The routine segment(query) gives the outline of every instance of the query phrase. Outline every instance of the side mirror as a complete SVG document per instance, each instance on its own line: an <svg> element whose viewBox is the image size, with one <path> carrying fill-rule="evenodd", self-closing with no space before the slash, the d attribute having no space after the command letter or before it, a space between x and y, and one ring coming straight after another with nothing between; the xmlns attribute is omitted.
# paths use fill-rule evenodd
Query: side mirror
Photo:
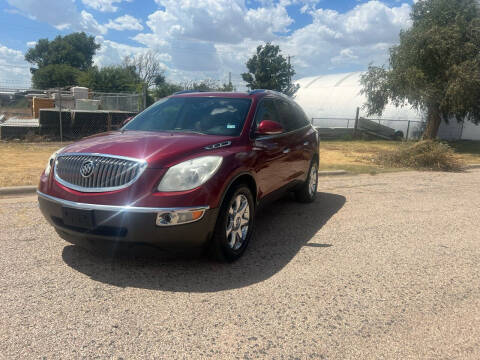
<svg viewBox="0 0 480 360"><path fill-rule="evenodd" d="M261 121L256 131L257 136L258 135L276 135L280 134L284 132L282 125L277 122L269 120L264 120L262 121Z"/></svg>

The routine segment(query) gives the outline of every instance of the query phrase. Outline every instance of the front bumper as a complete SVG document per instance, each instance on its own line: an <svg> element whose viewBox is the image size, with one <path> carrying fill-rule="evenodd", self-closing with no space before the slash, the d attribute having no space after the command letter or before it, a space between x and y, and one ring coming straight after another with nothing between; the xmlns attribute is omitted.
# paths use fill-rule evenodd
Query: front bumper
<svg viewBox="0 0 480 360"><path fill-rule="evenodd" d="M38 199L40 209L46 219L57 231L62 238L75 244L87 241L93 244L104 241L127 243L135 243L152 245L164 249L181 249L187 247L201 247L211 238L217 218L218 209L210 209L206 207L198 207L194 209L206 209L202 219L190 223L163 227L156 225L157 213L180 210L176 208L157 208L99 205L73 202L50 196L38 191ZM63 208L69 208L92 211L95 225L92 229L75 226L66 225L63 220Z"/></svg>

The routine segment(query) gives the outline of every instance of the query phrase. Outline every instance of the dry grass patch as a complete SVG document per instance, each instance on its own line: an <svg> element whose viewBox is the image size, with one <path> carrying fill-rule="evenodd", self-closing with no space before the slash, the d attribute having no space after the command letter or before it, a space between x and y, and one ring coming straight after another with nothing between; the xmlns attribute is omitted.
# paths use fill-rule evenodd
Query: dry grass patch
<svg viewBox="0 0 480 360"><path fill-rule="evenodd" d="M460 156L456 154L454 150L448 144L436 141L427 140L409 145L405 145L393 151L388 151L380 152L377 158L379 164L389 167L410 168L420 170L447 171L461 171L465 165Z"/></svg>
<svg viewBox="0 0 480 360"><path fill-rule="evenodd" d="M320 170L345 170L354 174L367 173L373 174L383 172L399 171L413 168L418 169L418 165L411 165L401 159L396 159L399 161L393 161L391 154L403 153L418 142L372 141L359 140L347 141L341 141L333 140L331 141L322 141L320 145ZM449 143L450 150L445 154L443 160L447 161L447 157L457 164L452 164L451 168L456 169L464 163L467 164L480 163L480 141L461 141ZM438 165L437 161L437 165L434 164L423 167L427 169L443 168L448 170L449 166ZM439 152L433 156L440 156Z"/></svg>
<svg viewBox="0 0 480 360"><path fill-rule="evenodd" d="M44 169L49 158L52 153L66 144L56 143L26 143L0 142L0 157L2 164L0 168L0 187L8 186L31 185L37 185L41 174Z"/></svg>
<svg viewBox="0 0 480 360"><path fill-rule="evenodd" d="M387 151L395 151L401 143L389 141L365 141L359 140L357 141L322 141L320 145L320 170L345 170L352 173L368 173L372 174L389 171L398 171L398 169L391 167L380 166L376 160L379 153Z"/></svg>

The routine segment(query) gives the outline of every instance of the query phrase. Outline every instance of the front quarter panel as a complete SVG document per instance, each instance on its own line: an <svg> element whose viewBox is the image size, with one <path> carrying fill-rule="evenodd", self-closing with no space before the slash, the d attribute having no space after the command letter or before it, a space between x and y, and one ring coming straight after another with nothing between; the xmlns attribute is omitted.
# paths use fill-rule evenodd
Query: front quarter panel
<svg viewBox="0 0 480 360"><path fill-rule="evenodd" d="M216 208L220 206L223 196L231 182L241 174L249 173L255 180L255 175L252 170L255 159L248 146L233 146L228 148L210 151L207 151L198 156L223 156L222 164L215 174L206 183L195 189L181 192L156 192L152 195L157 198L171 199L169 200L174 203L183 203L188 198L189 206L195 204L207 205L211 208Z"/></svg>

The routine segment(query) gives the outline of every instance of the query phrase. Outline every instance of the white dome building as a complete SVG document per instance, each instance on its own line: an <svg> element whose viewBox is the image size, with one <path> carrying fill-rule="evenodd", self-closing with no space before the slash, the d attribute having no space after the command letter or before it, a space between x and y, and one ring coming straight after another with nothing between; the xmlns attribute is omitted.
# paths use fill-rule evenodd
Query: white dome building
<svg viewBox="0 0 480 360"><path fill-rule="evenodd" d="M361 89L360 78L363 72L356 72L352 73L346 73L303 78L295 82L301 86L295 96L295 100L305 111L309 117L313 119L313 123L318 127L326 128L345 127L353 128L356 115L357 108L360 108L360 117L366 117L366 113L362 108L366 101L366 96L360 94ZM375 120L380 120L380 124L402 131L406 134L408 130L411 137L419 136L423 119L423 115L415 110L408 106L398 108L390 104L386 108L381 117L375 117ZM410 129L408 129L408 124L410 120Z"/></svg>
<svg viewBox="0 0 480 360"><path fill-rule="evenodd" d="M360 94L361 88L360 79L362 72L327 75L303 78L295 82L301 86L295 96L296 102L301 105L309 117L314 119L314 126L325 128L346 127L353 128L357 109L360 106L360 117L367 117L365 111L361 109L366 101L366 97ZM409 106L399 107L389 104L384 111L382 117L375 117L381 124L403 132L406 136L409 131L409 138L415 138L420 136L422 132L422 121L424 121L424 115ZM458 124L454 119L448 124L442 123L439 132L439 138L450 140L480 140L480 127L468 122Z"/></svg>

